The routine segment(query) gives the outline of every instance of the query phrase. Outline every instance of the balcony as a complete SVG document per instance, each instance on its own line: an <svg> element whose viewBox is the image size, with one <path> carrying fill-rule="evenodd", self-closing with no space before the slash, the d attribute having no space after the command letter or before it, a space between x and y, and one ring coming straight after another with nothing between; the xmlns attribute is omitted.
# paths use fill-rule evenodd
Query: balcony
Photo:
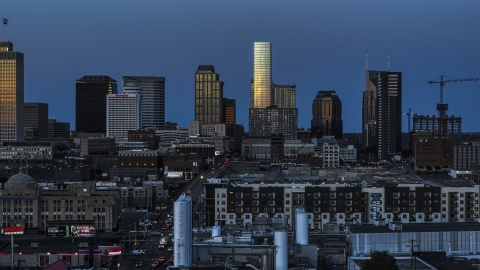
<svg viewBox="0 0 480 270"><path fill-rule="evenodd" d="M243 213L243 208L237 208L236 211L236 213Z"/></svg>
<svg viewBox="0 0 480 270"><path fill-rule="evenodd" d="M243 202L238 202L237 201L236 206L243 206Z"/></svg>
<svg viewBox="0 0 480 270"><path fill-rule="evenodd" d="M243 194L236 194L236 199L243 199Z"/></svg>

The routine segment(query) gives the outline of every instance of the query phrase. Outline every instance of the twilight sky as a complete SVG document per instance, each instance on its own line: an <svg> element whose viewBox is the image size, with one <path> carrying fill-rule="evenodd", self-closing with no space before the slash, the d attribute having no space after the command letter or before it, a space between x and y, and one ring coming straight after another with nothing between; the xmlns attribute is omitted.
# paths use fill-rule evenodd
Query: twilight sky
<svg viewBox="0 0 480 270"><path fill-rule="evenodd" d="M10 20L0 34L0 40L14 42L14 50L25 53L25 102L44 102L49 104L49 118L72 123L70 128L75 129L75 80L85 75L108 75L117 81L121 92L121 77L125 75L162 76L166 78L166 120L179 123L184 129L194 118L194 73L199 65L212 65L225 83L224 97L237 99L237 123L244 124L248 131L249 84L253 71L253 41L272 41L273 82L279 84L296 84L299 115L299 127L310 128L312 101L319 90L335 90L342 100L344 132L361 132L361 94L364 89L365 53L369 51L369 66L371 70L386 70L388 52L390 55L390 71L403 71L403 111L411 111L421 115L436 115L436 105L439 101L439 85L429 85L427 81L438 79L442 74L451 78L467 78L480 77L480 1L459 0L385 1L318 1L258 0L224 1L161 0L129 1L124 0L106 1L90 0L76 1L54 0L47 1L3 0L0 4L0 17ZM480 131L479 113L480 81L473 82L450 83L445 85L444 102L449 104L448 115L463 116L462 131ZM407 116L403 116L403 131L407 131Z"/></svg>

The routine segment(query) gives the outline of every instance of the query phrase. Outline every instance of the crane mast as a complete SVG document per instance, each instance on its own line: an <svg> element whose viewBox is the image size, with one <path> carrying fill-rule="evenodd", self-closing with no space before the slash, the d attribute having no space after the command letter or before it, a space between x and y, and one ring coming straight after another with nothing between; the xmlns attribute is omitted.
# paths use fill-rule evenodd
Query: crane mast
<svg viewBox="0 0 480 270"><path fill-rule="evenodd" d="M448 109L448 104L444 104L443 101L443 88L446 82L447 83L454 82L475 81L480 80L480 78L468 78L460 79L444 80L444 76L442 74L439 81L431 81L427 82L431 85L434 84L440 84L440 103L437 104L438 117L442 119L446 117L446 113Z"/></svg>

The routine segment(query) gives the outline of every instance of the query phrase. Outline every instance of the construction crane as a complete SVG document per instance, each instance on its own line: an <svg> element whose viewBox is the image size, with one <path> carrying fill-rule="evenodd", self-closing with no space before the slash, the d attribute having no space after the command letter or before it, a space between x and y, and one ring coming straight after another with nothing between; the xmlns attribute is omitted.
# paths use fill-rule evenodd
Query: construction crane
<svg viewBox="0 0 480 270"><path fill-rule="evenodd" d="M409 108L407 112L404 112L401 114L406 115L407 115L408 119L408 131L409 133L411 131L410 126L411 128L410 122L411 124L411 119L412 115L414 115L414 113L412 113L411 108Z"/></svg>
<svg viewBox="0 0 480 270"><path fill-rule="evenodd" d="M471 81L475 81L480 80L480 78L469 78L459 79L443 80L444 76L442 74L439 81L429 81L428 83L432 85L437 83L440 84L440 102L437 106L438 116L440 118L445 118L446 116L446 112L448 109L448 104L444 104L443 101L443 87L445 83L456 82Z"/></svg>

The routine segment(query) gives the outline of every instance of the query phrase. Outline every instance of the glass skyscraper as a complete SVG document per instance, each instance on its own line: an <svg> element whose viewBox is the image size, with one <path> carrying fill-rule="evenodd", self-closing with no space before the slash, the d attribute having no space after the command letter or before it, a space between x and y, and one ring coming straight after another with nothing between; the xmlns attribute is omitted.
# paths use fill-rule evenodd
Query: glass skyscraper
<svg viewBox="0 0 480 270"><path fill-rule="evenodd" d="M250 108L266 108L273 104L271 102L272 84L272 57L271 42L254 42L254 73L251 84Z"/></svg>
<svg viewBox="0 0 480 270"><path fill-rule="evenodd" d="M219 75L216 73L213 65L200 65L195 74L195 121L202 121L203 125L219 124L224 123L223 114L223 89L224 83L219 80Z"/></svg>
<svg viewBox="0 0 480 270"><path fill-rule="evenodd" d="M94 76L84 76L76 81L76 131L80 133L95 133L106 134L107 127L106 126L106 120L107 94L117 94L117 82L108 76L102 75L97 76L93 75Z"/></svg>
<svg viewBox="0 0 480 270"><path fill-rule="evenodd" d="M126 90L130 87L135 87L141 92L142 106L142 117L141 128L153 128L161 130L165 128L165 77L147 76L122 76L122 83L123 93L133 93Z"/></svg>
<svg viewBox="0 0 480 270"><path fill-rule="evenodd" d="M24 137L24 120L23 116L24 102L24 57L23 53L13 51L13 43L9 42L0 42L0 142L6 142L23 141Z"/></svg>

